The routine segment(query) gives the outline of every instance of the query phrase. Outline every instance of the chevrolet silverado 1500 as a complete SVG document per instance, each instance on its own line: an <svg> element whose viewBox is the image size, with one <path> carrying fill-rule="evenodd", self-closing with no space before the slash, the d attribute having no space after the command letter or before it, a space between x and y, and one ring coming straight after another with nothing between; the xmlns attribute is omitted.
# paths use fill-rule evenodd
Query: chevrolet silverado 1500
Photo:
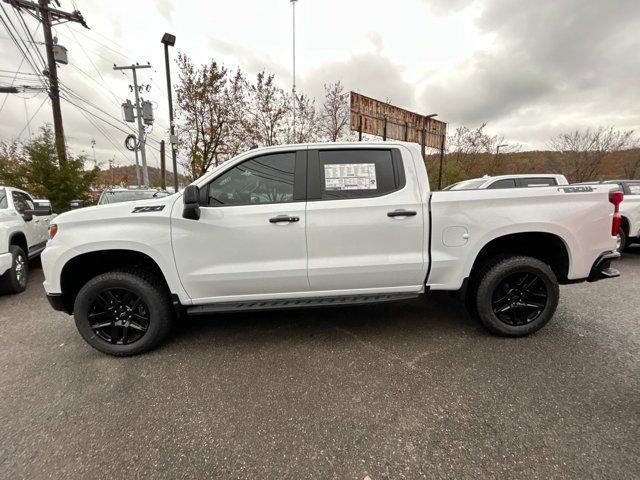
<svg viewBox="0 0 640 480"><path fill-rule="evenodd" d="M183 193L148 200L86 208L62 214L56 220L42 258L47 295L53 307L73 315L80 334L94 348L113 355L131 355L151 349L165 337L173 320L182 315L208 315L224 312L372 303L410 298L432 290L461 291L470 310L492 333L508 336L523 336L538 330L552 318L559 300L559 285L618 276L618 272L611 267L620 220L618 206L624 196L611 185L570 186L431 192L420 148L410 143L309 144L253 149L221 165L187 187Z"/></svg>

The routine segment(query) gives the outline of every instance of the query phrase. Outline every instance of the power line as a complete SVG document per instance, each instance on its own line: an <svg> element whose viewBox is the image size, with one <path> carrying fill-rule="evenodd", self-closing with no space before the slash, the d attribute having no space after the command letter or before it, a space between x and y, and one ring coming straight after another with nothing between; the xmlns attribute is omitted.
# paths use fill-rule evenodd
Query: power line
<svg viewBox="0 0 640 480"><path fill-rule="evenodd" d="M17 138L20 138L25 129L27 129L34 118L41 109L47 99L47 97L45 97L39 106L36 110L28 120L26 124L17 136Z"/></svg>

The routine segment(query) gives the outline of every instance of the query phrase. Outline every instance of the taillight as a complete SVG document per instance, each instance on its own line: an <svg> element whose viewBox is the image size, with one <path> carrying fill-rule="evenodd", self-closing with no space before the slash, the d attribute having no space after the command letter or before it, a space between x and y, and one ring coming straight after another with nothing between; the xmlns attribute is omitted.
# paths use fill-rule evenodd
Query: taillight
<svg viewBox="0 0 640 480"><path fill-rule="evenodd" d="M614 206L614 213L612 225L612 236L617 236L621 225L621 216L619 212L619 208L620 204L623 200L625 194L621 191L609 191L609 200Z"/></svg>

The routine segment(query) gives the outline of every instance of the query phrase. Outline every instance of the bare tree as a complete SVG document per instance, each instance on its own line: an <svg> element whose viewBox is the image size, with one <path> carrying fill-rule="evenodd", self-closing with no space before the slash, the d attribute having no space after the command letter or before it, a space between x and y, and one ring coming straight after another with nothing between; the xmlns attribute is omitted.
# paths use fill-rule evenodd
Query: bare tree
<svg viewBox="0 0 640 480"><path fill-rule="evenodd" d="M292 143L300 143L313 142L319 140L319 132L318 132L320 120L315 105L315 100L305 95L296 96L296 128L295 135L290 135ZM293 134L293 127L291 124L291 131Z"/></svg>
<svg viewBox="0 0 640 480"><path fill-rule="evenodd" d="M625 178L631 179L640 178L640 141L638 138L634 138L631 142L630 148L628 152L626 152L625 158L622 159L622 170Z"/></svg>
<svg viewBox="0 0 640 480"><path fill-rule="evenodd" d="M496 135L491 135L485 132L486 122L474 129L465 126L461 126L456 129L453 134L448 136L446 144L448 152L458 168L467 179L477 166L488 166L491 171L486 173L493 173L497 166L492 164L497 160L493 154L495 152L497 145L504 143L504 137Z"/></svg>
<svg viewBox="0 0 640 480"><path fill-rule="evenodd" d="M286 122L290 107L289 98L282 88L276 85L273 74L262 72L257 75L255 84L250 85L250 93L247 124L251 137L257 145L268 146L280 144L287 138L287 126Z"/></svg>
<svg viewBox="0 0 640 480"><path fill-rule="evenodd" d="M242 119L245 97L246 82L240 71L233 75L229 74L228 70L214 61L197 68L185 54L180 53L177 62L180 70L179 83L176 89L179 148L186 152L188 160L182 164L192 179L200 177L212 167L224 162L240 150L245 138L243 129L237 130Z"/></svg>
<svg viewBox="0 0 640 480"><path fill-rule="evenodd" d="M322 134L330 141L334 142L339 140L348 135L350 110L343 87L340 81L324 85L325 93L325 99L322 108Z"/></svg>
<svg viewBox="0 0 640 480"><path fill-rule="evenodd" d="M570 133L563 133L553 138L550 143L550 148L559 153L557 160L553 161L557 170L562 171L574 182L581 182L598 179L603 171L604 163L610 158L612 153L630 148L633 138L633 131L622 131L616 130L612 127L600 127L596 129L576 130Z"/></svg>

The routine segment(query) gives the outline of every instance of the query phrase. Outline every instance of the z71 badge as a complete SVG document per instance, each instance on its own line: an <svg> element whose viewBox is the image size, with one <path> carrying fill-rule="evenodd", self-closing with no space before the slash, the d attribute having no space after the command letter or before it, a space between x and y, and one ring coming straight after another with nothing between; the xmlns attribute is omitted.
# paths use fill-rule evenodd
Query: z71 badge
<svg viewBox="0 0 640 480"><path fill-rule="evenodd" d="M134 207L132 213L144 213L161 211L164 209L164 205L161 205L157 206L148 206Z"/></svg>

